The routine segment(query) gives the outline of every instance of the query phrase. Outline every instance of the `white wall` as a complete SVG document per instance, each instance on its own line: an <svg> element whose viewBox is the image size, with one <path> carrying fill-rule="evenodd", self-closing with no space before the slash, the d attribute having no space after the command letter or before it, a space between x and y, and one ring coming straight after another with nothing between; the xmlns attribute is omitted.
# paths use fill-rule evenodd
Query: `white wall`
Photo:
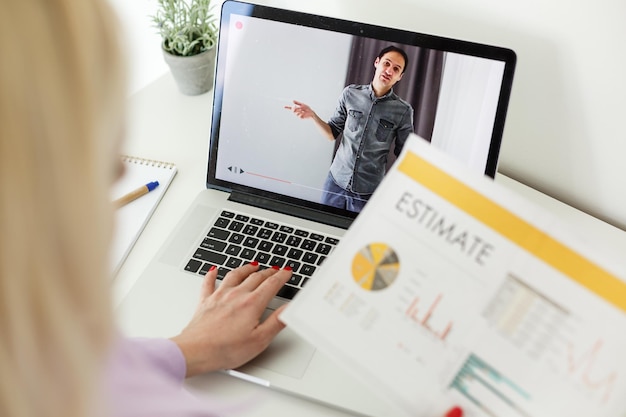
<svg viewBox="0 0 626 417"><path fill-rule="evenodd" d="M626 2L622 0L603 0L597 3L586 0L530 0L523 2L505 2L494 0L437 0L323 0L309 1L287 0L257 0L258 3L429 33L506 46L518 52L518 63L501 156L500 171L626 230L626 163L621 162L626 152L626 136L622 121L626 112L626 48L622 45L626 40ZM119 9L130 39L128 45L133 57L131 61L131 91L142 87L167 70L160 55L158 40L146 17L154 8L154 0L109 0Z"/></svg>
<svg viewBox="0 0 626 417"><path fill-rule="evenodd" d="M156 10L156 0L108 0L117 12L122 28L122 38L125 42L127 57L127 62L129 66L129 94L135 92L165 73L168 69L161 54L160 45L160 37L152 25L150 17Z"/></svg>

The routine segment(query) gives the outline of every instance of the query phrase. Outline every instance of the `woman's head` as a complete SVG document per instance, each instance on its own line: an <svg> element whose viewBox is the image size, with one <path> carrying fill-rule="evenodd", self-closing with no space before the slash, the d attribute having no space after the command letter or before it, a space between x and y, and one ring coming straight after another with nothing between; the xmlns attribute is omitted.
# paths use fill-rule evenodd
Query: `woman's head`
<svg viewBox="0 0 626 417"><path fill-rule="evenodd" d="M107 253L112 226L109 187L115 176L114 161L122 131L121 122L124 86L114 22L105 0L21 0L0 2L0 49L3 55L0 76L0 332L0 369L0 379L14 383L15 391L0 385L0 415L30 415L27 410L39 415L54 415L69 398L80 398L81 382L85 383L95 371L92 367L104 352L111 330ZM80 411L80 401L71 400L69 414Z"/></svg>

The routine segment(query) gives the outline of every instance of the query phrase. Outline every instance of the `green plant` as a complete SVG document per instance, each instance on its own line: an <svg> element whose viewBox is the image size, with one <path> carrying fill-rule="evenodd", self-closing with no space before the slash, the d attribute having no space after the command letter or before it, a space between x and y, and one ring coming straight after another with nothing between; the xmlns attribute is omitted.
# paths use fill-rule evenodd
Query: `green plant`
<svg viewBox="0 0 626 417"><path fill-rule="evenodd" d="M217 27L215 23L215 18L211 10L211 0L158 0L159 5L156 14L151 18L162 38L162 46L164 50L174 55L185 56L195 55L204 52L215 45L217 38Z"/></svg>

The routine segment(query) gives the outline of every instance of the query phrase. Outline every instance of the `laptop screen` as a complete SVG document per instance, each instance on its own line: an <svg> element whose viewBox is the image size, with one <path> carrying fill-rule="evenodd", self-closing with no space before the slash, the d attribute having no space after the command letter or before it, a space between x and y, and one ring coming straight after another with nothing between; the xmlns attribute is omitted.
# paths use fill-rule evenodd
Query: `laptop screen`
<svg viewBox="0 0 626 417"><path fill-rule="evenodd" d="M222 10L216 69L207 186L250 196L252 201L265 200L290 207L303 207L314 212L353 219L365 203L398 153L408 134L413 132L479 172L491 177L495 175L516 58L514 52L509 49L234 1L225 1Z"/></svg>

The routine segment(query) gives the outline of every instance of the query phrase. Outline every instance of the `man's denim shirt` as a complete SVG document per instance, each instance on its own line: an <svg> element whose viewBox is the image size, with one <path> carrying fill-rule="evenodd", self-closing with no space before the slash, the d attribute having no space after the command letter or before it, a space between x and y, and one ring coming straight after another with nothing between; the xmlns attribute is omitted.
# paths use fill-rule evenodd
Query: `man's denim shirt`
<svg viewBox="0 0 626 417"><path fill-rule="evenodd" d="M397 96L392 90L384 96L377 98L370 85L350 85L343 90L334 114L328 122L336 140L343 132L343 137L340 143L330 169L330 173L337 184L345 190L360 194L371 194L382 180L386 171L387 156L395 139L396 146L394 152L397 157L408 136L413 130L413 109L409 104Z"/></svg>

